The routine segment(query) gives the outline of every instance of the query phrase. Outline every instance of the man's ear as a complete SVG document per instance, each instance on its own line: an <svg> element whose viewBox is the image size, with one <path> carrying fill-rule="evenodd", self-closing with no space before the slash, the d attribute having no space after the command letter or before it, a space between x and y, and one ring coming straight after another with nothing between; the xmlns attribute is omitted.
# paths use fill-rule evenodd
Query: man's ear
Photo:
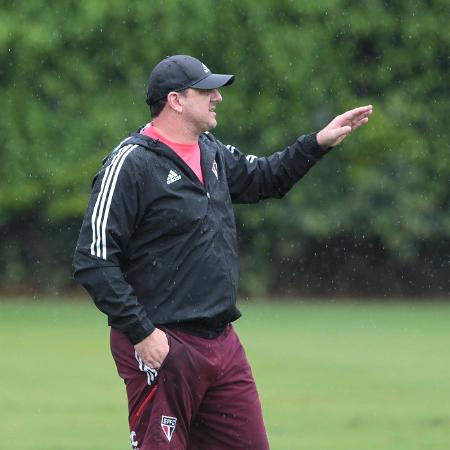
<svg viewBox="0 0 450 450"><path fill-rule="evenodd" d="M179 92L177 92L173 91L168 94L167 99L167 103L171 109L178 113L182 113L183 107L181 100L181 96Z"/></svg>

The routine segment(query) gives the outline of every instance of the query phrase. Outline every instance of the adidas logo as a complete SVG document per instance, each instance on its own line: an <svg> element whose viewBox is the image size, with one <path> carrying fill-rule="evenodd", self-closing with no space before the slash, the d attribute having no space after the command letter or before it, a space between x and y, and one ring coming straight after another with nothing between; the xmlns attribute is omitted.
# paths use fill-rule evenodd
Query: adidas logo
<svg viewBox="0 0 450 450"><path fill-rule="evenodd" d="M169 173L167 176L167 181L166 179L167 184L170 184L181 179L181 176L174 171L172 170L171 169Z"/></svg>

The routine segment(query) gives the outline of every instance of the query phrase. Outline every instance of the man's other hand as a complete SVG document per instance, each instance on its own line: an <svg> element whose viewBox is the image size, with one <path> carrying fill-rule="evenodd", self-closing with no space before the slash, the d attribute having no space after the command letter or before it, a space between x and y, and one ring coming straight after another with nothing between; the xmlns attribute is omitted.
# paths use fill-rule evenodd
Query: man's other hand
<svg viewBox="0 0 450 450"><path fill-rule="evenodd" d="M162 330L155 328L155 330L148 336L140 342L133 346L136 351L146 365L151 368L159 369L169 351L169 346L167 336Z"/></svg>

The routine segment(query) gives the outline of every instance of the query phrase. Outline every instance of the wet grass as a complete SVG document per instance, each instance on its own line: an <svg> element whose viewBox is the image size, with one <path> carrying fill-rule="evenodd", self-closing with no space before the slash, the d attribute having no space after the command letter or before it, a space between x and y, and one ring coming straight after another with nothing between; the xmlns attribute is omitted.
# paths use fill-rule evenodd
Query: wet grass
<svg viewBox="0 0 450 450"><path fill-rule="evenodd" d="M236 325L251 361L260 392L272 450L447 450L450 446L450 303L371 303L357 304L341 303L312 303L242 304L243 316ZM61 301L0 301L1 370L0 375L0 448L11 450L120 450L129 448L125 393L109 353L108 332L104 317L90 303Z"/></svg>

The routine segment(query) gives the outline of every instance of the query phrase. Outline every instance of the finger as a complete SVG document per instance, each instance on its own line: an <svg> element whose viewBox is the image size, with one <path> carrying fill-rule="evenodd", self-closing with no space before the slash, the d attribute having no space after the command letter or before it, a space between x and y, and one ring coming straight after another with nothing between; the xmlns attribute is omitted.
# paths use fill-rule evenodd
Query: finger
<svg viewBox="0 0 450 450"><path fill-rule="evenodd" d="M364 118L363 118L354 124L352 126L352 131L367 123L369 119L366 117Z"/></svg>
<svg viewBox="0 0 450 450"><path fill-rule="evenodd" d="M156 354L147 354L144 356L139 355L140 358L145 365L149 368L155 369L159 369L160 366L164 358L160 355Z"/></svg>
<svg viewBox="0 0 450 450"><path fill-rule="evenodd" d="M346 120L353 120L359 116L366 116L371 114L372 112L372 105L366 105L368 106L359 107L345 112L340 116Z"/></svg>
<svg viewBox="0 0 450 450"><path fill-rule="evenodd" d="M145 366L146 367L150 369L158 369L160 365L154 359L150 359L149 358L145 359L142 359L143 362Z"/></svg>
<svg viewBox="0 0 450 450"><path fill-rule="evenodd" d="M344 126L334 130L334 137L335 139L339 139L341 136L345 136L344 137L352 131L352 127L350 126Z"/></svg>
<svg viewBox="0 0 450 450"><path fill-rule="evenodd" d="M353 129L358 127L367 122L370 114L370 112L366 113L358 115L359 116L344 119L341 123L341 126L346 125L350 125Z"/></svg>
<svg viewBox="0 0 450 450"><path fill-rule="evenodd" d="M163 357L161 360L157 359L148 360L148 361L144 363L148 366L147 367L158 370L161 366L164 359Z"/></svg>
<svg viewBox="0 0 450 450"><path fill-rule="evenodd" d="M338 139L334 145L335 146L339 145L348 135L346 134L344 135L343 135Z"/></svg>
<svg viewBox="0 0 450 450"><path fill-rule="evenodd" d="M367 118L372 114L372 110L370 110L366 112L359 115L354 118L354 120L360 120L366 118Z"/></svg>
<svg viewBox="0 0 450 450"><path fill-rule="evenodd" d="M339 116L337 116L335 124L342 127L342 126L347 125L352 126L352 128L357 124L364 119L368 117L372 114L372 110L365 110L362 112L357 113L355 108L355 110L348 111Z"/></svg>
<svg viewBox="0 0 450 450"><path fill-rule="evenodd" d="M349 112L355 113L358 114L372 111L373 110L373 106L371 105L367 105L359 107L350 110Z"/></svg>

